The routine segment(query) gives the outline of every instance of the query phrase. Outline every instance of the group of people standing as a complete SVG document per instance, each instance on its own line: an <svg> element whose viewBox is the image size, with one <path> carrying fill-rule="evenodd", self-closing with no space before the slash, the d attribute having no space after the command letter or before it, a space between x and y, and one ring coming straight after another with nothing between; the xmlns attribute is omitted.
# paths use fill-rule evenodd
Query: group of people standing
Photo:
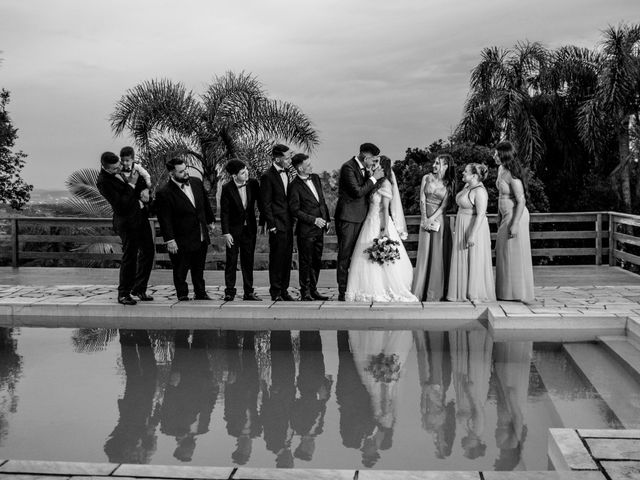
<svg viewBox="0 0 640 480"><path fill-rule="evenodd" d="M449 154L439 155L435 160L432 172L423 177L420 192L421 222L416 264L412 288L414 294L422 301L438 301L442 300L484 302L498 300L515 300L530 302L535 299L529 229L529 214L526 204L526 172L519 162L513 145L506 140L497 145L494 156L498 169L496 185L499 193L498 204L498 229L495 248L496 263L495 284L493 278L491 238L487 216L488 193L483 183L487 176L488 168L483 164L473 163L466 165L461 176L465 186L455 194L456 182L453 159ZM444 215L453 201L458 205L453 233Z"/></svg>
<svg viewBox="0 0 640 480"><path fill-rule="evenodd" d="M362 144L358 153L341 166L338 201L334 217L338 244L337 267L338 301L491 301L497 299L530 301L534 299L529 234L529 216L526 206L526 176L510 142L497 145L494 157L498 165L499 225L496 247L496 284L493 280L490 233L486 214L488 195L482 183L488 172L484 164L468 164L461 175L465 186L456 194L456 177L452 156L442 154L435 159L432 172L423 177L420 192L421 223L415 273L401 240L407 239L407 230L396 179L389 160L373 143ZM231 179L222 187L220 201L221 228L226 247L224 301L233 301L236 295L236 270L239 257L243 280L243 300L260 301L253 288L253 266L258 226L269 234L269 293L273 301L291 301L295 298L289 293L294 234L297 240L300 290L300 301L327 300L317 289L325 235L332 223L320 179L314 172L310 158L302 153L293 154L287 145L277 144L271 150L272 164L258 180L250 178L247 164L239 159L229 160L225 167ZM204 272L207 249L214 231L215 218L202 181L189 176L187 164L176 157L166 163L170 179L157 192L155 200L151 199L149 174L136 162L133 148L125 147L118 156L110 152L102 154L98 188L113 208L113 226L122 239L123 251L117 302L127 305L154 299L145 292L153 263L154 246L148 218L151 212L156 213L173 269L173 279L179 301L190 300L186 278L190 270L195 300L211 300L205 289ZM373 263L365 251L377 237L396 241L399 259L391 263ZM445 216L455 199L458 209L453 233Z"/></svg>

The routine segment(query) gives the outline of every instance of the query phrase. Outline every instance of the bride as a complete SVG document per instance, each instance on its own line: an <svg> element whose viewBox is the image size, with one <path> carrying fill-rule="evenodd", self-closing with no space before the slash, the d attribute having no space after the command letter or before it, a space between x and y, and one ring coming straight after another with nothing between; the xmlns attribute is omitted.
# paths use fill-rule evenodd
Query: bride
<svg viewBox="0 0 640 480"><path fill-rule="evenodd" d="M370 195L368 213L354 248L349 270L347 286L345 297L347 301L368 302L417 302L417 298L411 291L413 269L409 258L401 240L407 238L407 230L396 179L391 167L391 159L381 155L379 165L374 165L374 170L382 168L385 175L380 181L380 186ZM399 242L398 247L400 258L391 263L379 264L370 260L365 250L372 245L374 238L385 237Z"/></svg>

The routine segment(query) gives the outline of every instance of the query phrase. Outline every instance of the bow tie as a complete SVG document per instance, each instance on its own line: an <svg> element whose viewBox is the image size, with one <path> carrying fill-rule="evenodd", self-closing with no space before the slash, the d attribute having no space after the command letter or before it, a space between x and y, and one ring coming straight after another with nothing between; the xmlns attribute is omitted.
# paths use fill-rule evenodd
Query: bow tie
<svg viewBox="0 0 640 480"><path fill-rule="evenodd" d="M246 187L246 183L241 185L237 185L235 186L239 189L244 188Z"/></svg>
<svg viewBox="0 0 640 480"><path fill-rule="evenodd" d="M287 171L284 169L276 169L279 174L283 174L284 172L286 175Z"/></svg>
<svg viewBox="0 0 640 480"><path fill-rule="evenodd" d="M180 186L181 189L184 190L186 189L187 185L186 183L181 183Z"/></svg>

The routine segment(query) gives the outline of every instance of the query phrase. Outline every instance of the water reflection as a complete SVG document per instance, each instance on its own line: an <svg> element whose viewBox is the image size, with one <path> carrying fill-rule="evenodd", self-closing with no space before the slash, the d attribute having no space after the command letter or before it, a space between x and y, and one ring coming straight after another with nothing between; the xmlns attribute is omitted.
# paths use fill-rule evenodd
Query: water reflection
<svg viewBox="0 0 640 480"><path fill-rule="evenodd" d="M136 330L119 330L121 357L126 379L124 394L118 401L119 420L116 426L104 445L104 450L109 461L115 463L137 463L144 464L149 463L156 448L157 439L156 432L158 421L157 415L153 415L153 402L156 389L157 371L156 361L149 337L146 331Z"/></svg>
<svg viewBox="0 0 640 480"><path fill-rule="evenodd" d="M16 386L21 374L22 368L22 360L21 356L17 354L16 349L17 343L14 337L14 329L0 327L0 445L1 447L9 431L8 415L17 411L18 401L18 397L16 394Z"/></svg>

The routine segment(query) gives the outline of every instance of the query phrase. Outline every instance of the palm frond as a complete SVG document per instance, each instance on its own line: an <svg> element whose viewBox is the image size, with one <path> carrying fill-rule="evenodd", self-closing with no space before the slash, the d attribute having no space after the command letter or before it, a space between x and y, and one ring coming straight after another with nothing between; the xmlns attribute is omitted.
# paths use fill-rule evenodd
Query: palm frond
<svg viewBox="0 0 640 480"><path fill-rule="evenodd" d="M99 173L98 169L85 168L73 172L67 179L65 183L68 190L72 196L66 203L70 207L86 215L96 217L110 217L112 214L112 209L109 203L99 192L97 186L97 180Z"/></svg>

